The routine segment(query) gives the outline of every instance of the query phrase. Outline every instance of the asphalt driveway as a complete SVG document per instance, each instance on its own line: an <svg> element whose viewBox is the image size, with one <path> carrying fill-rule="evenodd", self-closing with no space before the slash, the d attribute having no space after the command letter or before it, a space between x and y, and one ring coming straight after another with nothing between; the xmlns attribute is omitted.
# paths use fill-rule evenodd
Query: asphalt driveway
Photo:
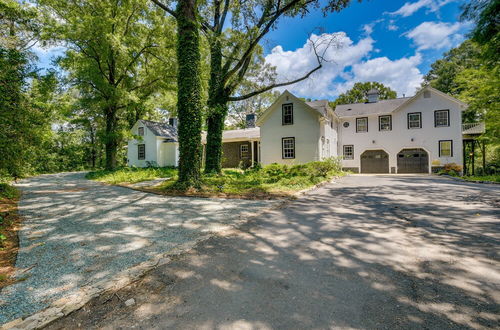
<svg viewBox="0 0 500 330"><path fill-rule="evenodd" d="M500 266L499 262L500 224L499 216L500 186L464 183L433 176L351 176L342 179L292 203L289 207L268 212L228 236L211 238L177 260L154 270L137 283L112 295L97 299L82 309L53 324L52 329L70 328L217 329L323 329L331 328L412 329L498 328L500 317ZM128 307L122 302L135 298L135 304Z"/></svg>
<svg viewBox="0 0 500 330"><path fill-rule="evenodd" d="M22 226L19 232L20 246L16 264L16 278L20 281L2 290L0 298L0 324L32 314L47 307L56 300L69 295L83 288L115 278L119 273L160 254L168 252L211 233L226 230L246 214L256 212L269 206L269 201L232 200L172 197L160 196L120 187L106 185L84 179L84 173L63 173L51 175L44 175L23 180L18 185L23 194L18 208L23 218Z"/></svg>

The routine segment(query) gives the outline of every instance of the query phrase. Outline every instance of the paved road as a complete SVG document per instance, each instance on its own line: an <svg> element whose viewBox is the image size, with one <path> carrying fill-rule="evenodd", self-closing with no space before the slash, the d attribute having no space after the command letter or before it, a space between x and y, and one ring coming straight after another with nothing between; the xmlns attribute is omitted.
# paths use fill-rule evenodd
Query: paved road
<svg viewBox="0 0 500 330"><path fill-rule="evenodd" d="M223 200L219 199L169 197L150 194L120 187L105 185L84 179L84 173L63 173L52 175L45 175L23 180L19 185L23 193L19 206L19 210L24 219L19 233L20 248L16 264L17 276L21 281L4 289L0 297L0 324L29 315L48 306L55 300L68 295L83 287L114 278L119 272L192 241L211 232L226 230L246 212L260 210L269 206L268 201Z"/></svg>
<svg viewBox="0 0 500 330"><path fill-rule="evenodd" d="M150 273L141 281L115 294L97 299L83 309L52 325L52 329L69 328L87 328L254 329L324 329L328 328L415 329L496 328L499 324L500 282L499 246L500 238L500 222L499 218L500 186L463 183L444 178L425 176L350 176L342 179L292 203L289 207L271 211L228 236L212 238L170 264L158 268ZM136 304L127 308L123 302L134 297Z"/></svg>

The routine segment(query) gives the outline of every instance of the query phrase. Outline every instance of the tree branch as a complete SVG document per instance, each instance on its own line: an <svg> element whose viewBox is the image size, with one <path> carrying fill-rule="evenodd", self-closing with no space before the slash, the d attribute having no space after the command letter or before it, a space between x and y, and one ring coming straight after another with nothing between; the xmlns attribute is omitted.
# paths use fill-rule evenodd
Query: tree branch
<svg viewBox="0 0 500 330"><path fill-rule="evenodd" d="M168 13L175 18L177 18L177 13L173 10L169 8L169 7L162 3L158 0L150 0L154 3L159 7Z"/></svg>
<svg viewBox="0 0 500 330"><path fill-rule="evenodd" d="M230 101L241 101L275 88L281 87L294 84L304 80L308 78L315 72L321 69L323 65L323 62L327 61L325 57L326 52L333 42L335 38L330 38L326 45L325 49L319 55L317 45L309 38L312 47L317 61L318 65L303 76L297 79L288 82L278 83L272 84L245 95L228 97L227 100ZM324 44L324 41L320 41L319 45ZM241 71L238 75L241 76Z"/></svg>

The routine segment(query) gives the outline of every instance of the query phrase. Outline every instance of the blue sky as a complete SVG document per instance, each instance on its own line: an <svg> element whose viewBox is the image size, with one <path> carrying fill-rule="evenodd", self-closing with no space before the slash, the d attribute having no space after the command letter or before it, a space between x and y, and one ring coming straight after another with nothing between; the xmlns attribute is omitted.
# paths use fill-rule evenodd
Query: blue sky
<svg viewBox="0 0 500 330"><path fill-rule="evenodd" d="M357 81L377 81L387 84L398 92L398 96L413 94L422 81L422 75L427 73L431 64L446 51L462 42L472 24L465 22L459 22L461 0L373 0L354 3L340 13L328 14L325 18L319 9L314 11L304 18L287 18L280 21L277 29L270 33L264 45L267 56L266 60L276 66L281 80L296 78L314 66L315 58L307 41L309 33L320 27L323 34L322 39L335 38L340 48L327 50L329 61L321 71L308 81L287 87L291 92L304 97L334 99L338 94L348 89Z"/></svg>
<svg viewBox="0 0 500 330"><path fill-rule="evenodd" d="M333 40L333 45L324 51L328 60L322 69L306 81L286 88L298 96L316 99L325 98L332 100L340 93L344 92L358 81L379 81L398 91L398 96L413 94L422 81L422 76L428 72L430 65L446 51L462 42L471 26L469 23L459 22L460 6L465 0L365 0L359 4L356 0L345 10L324 16L320 9L311 11L306 17L286 18L281 19L276 29L270 33L262 44L265 50L266 60L277 68L279 82L299 77L315 67L316 61L307 37L313 32L312 40L325 44ZM36 48L40 59L39 65L45 68L50 67L51 58L64 50L60 47L47 50Z"/></svg>

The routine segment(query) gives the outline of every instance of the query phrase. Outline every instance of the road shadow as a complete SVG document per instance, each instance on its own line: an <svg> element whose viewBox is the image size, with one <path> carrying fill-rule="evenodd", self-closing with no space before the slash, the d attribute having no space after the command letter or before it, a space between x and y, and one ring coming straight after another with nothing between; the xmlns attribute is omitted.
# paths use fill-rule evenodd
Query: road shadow
<svg viewBox="0 0 500 330"><path fill-rule="evenodd" d="M187 329L324 329L328 328L411 329L442 329L495 328L499 325L500 278L498 258L499 236L499 210L492 205L499 196L497 187L487 188L431 177L389 176L373 179L358 177L345 178L296 201L286 208L270 211L246 224L231 236L211 238L176 260L152 271L139 282L113 295L96 299L85 308L52 325L53 330L71 327L92 328L125 328L129 327ZM127 308L122 301L133 297L137 303Z"/></svg>

